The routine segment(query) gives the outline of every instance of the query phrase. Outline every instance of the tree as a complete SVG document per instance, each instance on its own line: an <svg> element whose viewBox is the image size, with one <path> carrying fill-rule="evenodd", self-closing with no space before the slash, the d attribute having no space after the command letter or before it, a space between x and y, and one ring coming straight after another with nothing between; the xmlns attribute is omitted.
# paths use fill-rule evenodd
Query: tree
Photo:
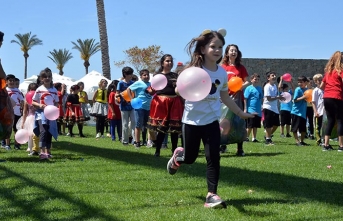
<svg viewBox="0 0 343 221"><path fill-rule="evenodd" d="M110 65L109 54L108 38L107 31L105 15L104 2L103 0L96 0L97 12L98 18L98 22L100 38L101 53L102 65L102 69L104 77L111 79Z"/></svg>
<svg viewBox="0 0 343 221"><path fill-rule="evenodd" d="M73 58L72 54L66 49L59 49L58 52L55 48L52 52L50 50L49 53L50 53L52 57L48 56L48 58L50 58L57 66L58 71L59 69L59 74L62 75L64 74L63 69L66 63L72 58Z"/></svg>
<svg viewBox="0 0 343 221"><path fill-rule="evenodd" d="M146 48L139 48L136 46L123 51L126 55L127 59L125 61L121 61L115 62L115 66L121 67L127 64L128 63L132 65L138 74L140 70L144 69L148 69L151 73L154 73L159 66L160 66L159 61L162 56L164 52L160 51L160 46L155 45L151 45Z"/></svg>
<svg viewBox="0 0 343 221"><path fill-rule="evenodd" d="M95 43L95 39L86 39L84 40L78 39L77 42L78 43L72 42L73 46L74 44L73 49L77 49L80 53L82 61L83 59L84 61L84 63L86 74L88 74L88 68L90 65L89 61L90 57L96 53L101 50L99 42Z"/></svg>
<svg viewBox="0 0 343 221"><path fill-rule="evenodd" d="M21 51L25 52L24 53L23 55L25 60L24 75L24 79L28 78L27 77L27 60L29 56L28 51L34 46L38 45L42 45L42 40L38 39L36 35L32 35L31 37L31 32L24 34L15 34L15 38L16 36L17 40L11 40L11 43L16 43L21 47Z"/></svg>

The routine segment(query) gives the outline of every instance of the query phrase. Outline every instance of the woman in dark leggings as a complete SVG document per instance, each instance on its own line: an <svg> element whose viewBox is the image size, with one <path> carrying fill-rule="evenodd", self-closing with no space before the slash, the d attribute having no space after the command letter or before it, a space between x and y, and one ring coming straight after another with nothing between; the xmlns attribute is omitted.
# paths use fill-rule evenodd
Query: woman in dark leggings
<svg viewBox="0 0 343 221"><path fill-rule="evenodd" d="M323 97L324 101L324 105L327 116L328 121L325 132L324 144L323 151L330 150L334 150L329 143L331 133L336 121L337 121L337 130L339 142L339 146L338 151L343 152L343 114L339 110L343 110L343 77L342 52L336 51L331 57L328 62L325 68L325 74L321 85L320 86L324 91L324 95Z"/></svg>

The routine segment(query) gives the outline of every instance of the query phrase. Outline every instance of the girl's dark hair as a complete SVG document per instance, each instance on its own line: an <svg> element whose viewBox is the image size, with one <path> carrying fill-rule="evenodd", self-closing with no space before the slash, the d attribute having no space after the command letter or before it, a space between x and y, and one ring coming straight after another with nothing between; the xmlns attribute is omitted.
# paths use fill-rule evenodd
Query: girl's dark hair
<svg viewBox="0 0 343 221"><path fill-rule="evenodd" d="M80 89L81 88L77 85L72 85L70 89L73 91Z"/></svg>
<svg viewBox="0 0 343 221"><path fill-rule="evenodd" d="M201 67L203 63L205 58L201 51L201 49L207 45L212 39L216 37L220 39L222 42L224 46L225 44L225 40L223 36L219 33L216 31L211 31L211 32L204 34L202 34L198 37L192 39L186 46L188 54L191 56L191 60L189 64L188 64L186 68L189 67L195 66L196 67ZM222 57L217 61L217 63L221 61Z"/></svg>
<svg viewBox="0 0 343 221"><path fill-rule="evenodd" d="M170 57L172 61L172 63L174 63L172 55L168 54L166 54L162 56L160 60L160 66L158 70L158 73L161 73L163 70L163 64L167 57Z"/></svg>
<svg viewBox="0 0 343 221"><path fill-rule="evenodd" d="M240 51L238 46L234 44L230 44L226 47L224 55L222 62L222 63L227 65L229 61L229 53L228 53L231 46L236 47L237 51L237 56L235 60L234 65L238 67L241 65L242 54L241 51Z"/></svg>
<svg viewBox="0 0 343 221"><path fill-rule="evenodd" d="M58 90L62 87L62 83L55 83L54 86L56 89L57 90Z"/></svg>
<svg viewBox="0 0 343 221"><path fill-rule="evenodd" d="M31 91L35 91L38 87L38 84L36 83L30 83L28 86L27 92Z"/></svg>
<svg viewBox="0 0 343 221"><path fill-rule="evenodd" d="M283 83L282 86L282 88L283 90L289 87L287 84Z"/></svg>
<svg viewBox="0 0 343 221"><path fill-rule="evenodd" d="M78 82L77 84L80 88L82 84L83 87L84 85L84 83L82 82Z"/></svg>
<svg viewBox="0 0 343 221"><path fill-rule="evenodd" d="M107 89L109 91L107 92L116 91L117 86L119 82L118 80L113 80L109 85Z"/></svg>
<svg viewBox="0 0 343 221"><path fill-rule="evenodd" d="M45 78L49 75L51 75L51 78L52 78L52 73L50 69L49 68L45 68L45 69L41 71L38 78L40 79L40 82L42 78ZM53 87L53 83L52 79L51 79L50 86L51 87Z"/></svg>

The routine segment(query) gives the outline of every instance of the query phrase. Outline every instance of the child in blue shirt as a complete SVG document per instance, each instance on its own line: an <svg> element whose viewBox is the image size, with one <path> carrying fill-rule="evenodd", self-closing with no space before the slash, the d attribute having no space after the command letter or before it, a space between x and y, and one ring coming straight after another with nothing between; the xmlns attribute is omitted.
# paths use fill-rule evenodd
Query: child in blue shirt
<svg viewBox="0 0 343 221"><path fill-rule="evenodd" d="M122 141L123 145L129 145L129 141L130 131L133 138L134 136L134 131L133 129L129 127L129 123L131 120L131 125L133 126L135 125L135 121L134 110L131 105L131 103L122 98L120 101L119 105L121 113L122 125ZM133 69L130 67L124 67L122 70L123 80L118 83L117 87L116 96L121 96L120 94L125 91L128 87L134 83L132 80L133 74Z"/></svg>
<svg viewBox="0 0 343 221"><path fill-rule="evenodd" d="M291 101L287 103L281 102L280 103L280 129L281 137L291 137L290 133L291 119L291 113L293 102ZM290 90L288 84L284 83L283 82L282 75L280 78L279 86L279 90L282 94L282 92L287 92L292 95L293 95L294 91L293 78L291 81L291 88ZM286 126L286 134L285 136L284 130Z"/></svg>
<svg viewBox="0 0 343 221"><path fill-rule="evenodd" d="M306 97L303 93L307 90L306 85L307 79L305 76L302 76L298 77L298 87L296 88L294 92L293 103L291 113L292 122L291 126L291 130L295 139L297 147L298 146L305 146L309 145L305 143L304 140L306 132L306 116L307 104ZM301 135L300 140L300 142L298 136L297 132L298 130Z"/></svg>
<svg viewBox="0 0 343 221"><path fill-rule="evenodd" d="M142 130L142 134L143 142L144 144L146 141L146 137L147 131L146 129L149 116L150 112L150 106L152 98L152 96L145 90L152 84L149 82L150 78L149 71L146 69L144 69L140 71L140 75L141 81L137 81L128 87L128 94L131 98L131 91L135 91L136 96L134 96L142 101L142 107L134 110L136 123L135 128L135 140L134 144L137 149L141 146L140 139L140 134Z"/></svg>
<svg viewBox="0 0 343 221"><path fill-rule="evenodd" d="M254 73L250 78L251 82L252 85L249 86L245 89L244 94L244 112L252 114L256 115L254 116L256 117L247 119L247 136L249 137L252 130L252 142L260 142L256 139L257 129L257 128L261 128L261 123L262 113L261 108L263 96L262 89L258 84L259 84L260 77L258 74Z"/></svg>

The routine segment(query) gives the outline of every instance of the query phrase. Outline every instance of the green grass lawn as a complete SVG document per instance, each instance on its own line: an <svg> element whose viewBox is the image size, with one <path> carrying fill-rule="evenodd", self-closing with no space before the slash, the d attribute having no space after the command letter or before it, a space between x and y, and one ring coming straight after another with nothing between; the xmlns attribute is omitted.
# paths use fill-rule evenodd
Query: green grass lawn
<svg viewBox="0 0 343 221"><path fill-rule="evenodd" d="M245 157L235 157L236 145L230 145L227 153L221 155L221 172L218 193L228 204L228 209L205 209L203 205L207 191L206 182L206 164L203 150L194 165L182 165L175 176L170 176L166 170L166 165L171 155L170 144L168 149L162 150L160 159L153 157L154 149L143 147L137 151L133 146L123 146L118 141L112 142L110 138L95 140L95 127L85 127L86 138L60 136L58 142L54 142L52 151L53 159L46 161L41 161L36 157L27 156L26 145L22 145L22 150L0 151L0 159L7 161L0 163L0 220L151 220L204 220L208 221L219 220L343 220L343 187L342 182L343 154L336 151L324 152L311 140L305 140L313 146L303 147L295 146L293 138L280 138L278 131L273 139L275 146L266 146L262 143L244 142ZM263 130L259 129L258 140L263 141ZM337 143L332 142L335 148L337 149Z"/></svg>

